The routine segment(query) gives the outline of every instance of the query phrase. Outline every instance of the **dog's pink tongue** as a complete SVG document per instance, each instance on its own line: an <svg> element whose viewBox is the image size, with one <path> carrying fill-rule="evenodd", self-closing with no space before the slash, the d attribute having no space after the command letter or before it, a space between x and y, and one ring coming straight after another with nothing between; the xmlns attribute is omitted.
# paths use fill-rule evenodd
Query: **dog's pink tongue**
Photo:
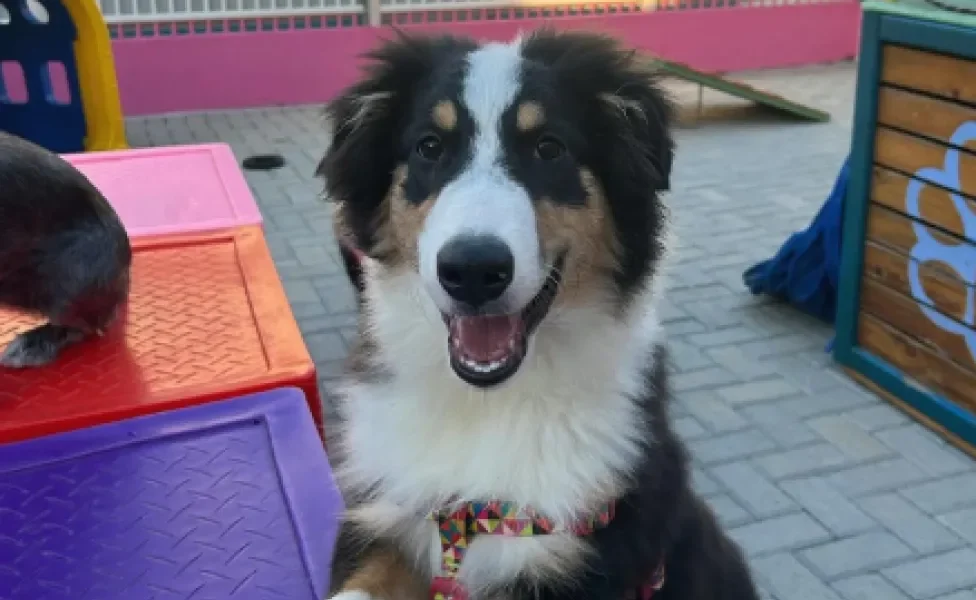
<svg viewBox="0 0 976 600"><path fill-rule="evenodd" d="M520 331L521 319L517 316L481 316L477 317L456 317L452 320L451 329L452 336L465 356L479 362L489 362L504 358L511 352L516 338Z"/></svg>

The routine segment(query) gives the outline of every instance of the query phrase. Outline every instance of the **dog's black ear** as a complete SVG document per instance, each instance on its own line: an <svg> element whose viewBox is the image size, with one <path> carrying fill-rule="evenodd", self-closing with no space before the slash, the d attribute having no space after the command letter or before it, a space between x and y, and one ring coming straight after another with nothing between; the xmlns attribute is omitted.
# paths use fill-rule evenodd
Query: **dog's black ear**
<svg viewBox="0 0 976 600"><path fill-rule="evenodd" d="M654 191L669 190L674 147L670 129L674 116L674 108L668 96L659 85L659 78L652 60L620 45L618 41L609 36L585 32L558 32L550 28L541 28L528 37L524 45L524 55L531 60L536 60L550 67L563 84L581 98L592 97L594 104L588 108L595 117L590 119L595 126L594 135L605 139L609 135L613 136L612 144L620 154L626 155L630 167L622 170L633 177L635 184L648 185Z"/></svg>
<svg viewBox="0 0 976 600"><path fill-rule="evenodd" d="M674 151L674 144L671 129L675 111L672 102L660 86L653 62L633 52L629 52L619 61L617 75L617 86L614 90L600 94L600 100L613 119L619 120L620 127L616 130L624 133L623 142L633 154L633 158L644 162L637 168L646 170L655 179L651 183L656 191L669 190Z"/></svg>
<svg viewBox="0 0 976 600"><path fill-rule="evenodd" d="M457 51L474 47L472 41L451 37L418 37L397 32L397 36L362 57L366 62L361 80L344 91L327 106L326 114L331 136L329 146L316 171L316 175L324 177L327 196L334 201L358 248L369 254L374 244L375 232L381 221L380 211L392 184L393 173L399 159L399 133L404 125L412 96L444 56L457 56Z"/></svg>

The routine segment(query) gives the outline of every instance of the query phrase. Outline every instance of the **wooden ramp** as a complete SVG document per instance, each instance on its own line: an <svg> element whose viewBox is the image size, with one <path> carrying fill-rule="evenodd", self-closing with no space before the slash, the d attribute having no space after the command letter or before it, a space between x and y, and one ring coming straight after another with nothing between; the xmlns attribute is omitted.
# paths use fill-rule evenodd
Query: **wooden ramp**
<svg viewBox="0 0 976 600"><path fill-rule="evenodd" d="M760 90L746 84L732 81L716 74L711 74L694 69L684 64L665 60L657 60L661 72L699 85L699 95L698 110L700 116L702 108L702 91L706 87L740 98L748 100L801 120L817 122L825 122L830 120L830 116L827 112L797 103L772 93Z"/></svg>

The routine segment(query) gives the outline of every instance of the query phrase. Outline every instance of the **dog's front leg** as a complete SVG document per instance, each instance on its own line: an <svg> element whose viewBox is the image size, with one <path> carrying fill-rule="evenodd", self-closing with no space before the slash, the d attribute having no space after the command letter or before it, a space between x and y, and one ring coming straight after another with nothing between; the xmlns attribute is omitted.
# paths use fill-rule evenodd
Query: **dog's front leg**
<svg viewBox="0 0 976 600"><path fill-rule="evenodd" d="M340 529L333 562L331 586L331 600L428 600L428 586L404 558L401 552L393 544L378 540L367 541L368 537L363 536L354 523L346 522Z"/></svg>
<svg viewBox="0 0 976 600"><path fill-rule="evenodd" d="M353 572L351 577L342 584L339 591L331 600L428 600L427 587L401 557L398 551L388 548L376 550L363 556L359 565Z"/></svg>

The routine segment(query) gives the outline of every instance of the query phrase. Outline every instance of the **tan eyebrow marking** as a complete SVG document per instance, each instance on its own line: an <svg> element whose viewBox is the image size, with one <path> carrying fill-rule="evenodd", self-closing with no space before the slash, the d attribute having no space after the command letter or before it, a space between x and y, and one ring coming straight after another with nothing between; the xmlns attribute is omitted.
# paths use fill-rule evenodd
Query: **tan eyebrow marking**
<svg viewBox="0 0 976 600"><path fill-rule="evenodd" d="M516 125L519 130L525 132L538 127L545 123L545 114L543 108L538 102L532 101L525 101L518 107Z"/></svg>
<svg viewBox="0 0 976 600"><path fill-rule="evenodd" d="M439 127L447 131L453 131L457 125L457 110L455 105L452 101L444 99L437 103L432 110L432 117L435 124Z"/></svg>

